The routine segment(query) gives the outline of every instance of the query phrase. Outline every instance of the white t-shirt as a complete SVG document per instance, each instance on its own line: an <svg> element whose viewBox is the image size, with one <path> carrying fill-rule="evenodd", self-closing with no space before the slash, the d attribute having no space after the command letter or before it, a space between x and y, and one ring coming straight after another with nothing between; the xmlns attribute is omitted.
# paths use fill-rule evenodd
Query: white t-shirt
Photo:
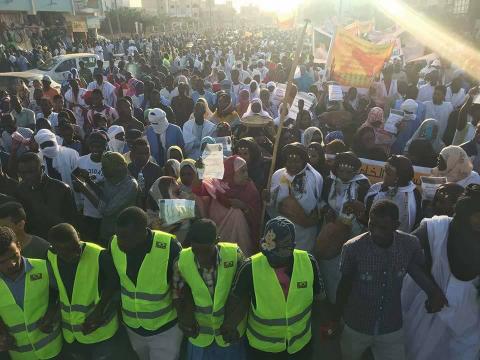
<svg viewBox="0 0 480 360"><path fill-rule="evenodd" d="M96 184L104 179L101 162L95 162L91 160L91 154L88 154L79 158L78 164L78 168L82 169L87 170L90 176ZM82 195L83 203L83 215L94 218L103 218L99 212L93 205L86 197Z"/></svg>
<svg viewBox="0 0 480 360"><path fill-rule="evenodd" d="M137 51L138 51L137 47L133 45L130 45L127 50L128 51L128 55L131 56L133 56L136 50Z"/></svg>

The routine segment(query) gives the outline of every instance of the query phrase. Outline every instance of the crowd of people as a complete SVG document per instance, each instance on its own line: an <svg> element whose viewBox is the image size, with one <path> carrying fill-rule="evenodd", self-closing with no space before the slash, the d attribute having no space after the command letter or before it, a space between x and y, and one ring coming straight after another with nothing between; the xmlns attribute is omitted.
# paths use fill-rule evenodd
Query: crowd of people
<svg viewBox="0 0 480 360"><path fill-rule="evenodd" d="M305 50L292 86L285 88L293 62L295 32L266 29L256 35L231 30L205 37L187 33L118 42L93 50L100 57L93 72L80 62L59 90L53 87L49 75L29 86L19 83L15 92L0 91L0 291L0 357L15 359L108 359L217 360L329 358L322 351L322 342L339 341L342 359L476 360L480 358L480 126L480 91L475 80L441 58L422 69L393 57L367 92L350 87L342 100L330 100L324 71ZM203 156L208 144L224 143L224 178L202 178ZM162 218L161 203L171 199L195 200L195 217L171 223ZM432 176L446 178L429 200L414 182L415 166L432 168ZM361 171L363 159L383 161L382 182L372 183ZM389 118L392 110L402 110L403 118L392 127ZM118 51L125 55L118 61L111 56ZM277 148L274 136L281 130Z"/></svg>

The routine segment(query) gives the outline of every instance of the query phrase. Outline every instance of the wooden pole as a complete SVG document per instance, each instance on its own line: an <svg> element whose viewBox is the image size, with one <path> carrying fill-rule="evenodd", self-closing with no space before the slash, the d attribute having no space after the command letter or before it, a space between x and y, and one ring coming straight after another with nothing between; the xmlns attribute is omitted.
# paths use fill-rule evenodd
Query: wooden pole
<svg viewBox="0 0 480 360"><path fill-rule="evenodd" d="M277 157L279 144L281 136L283 125L285 118L288 114L288 107L287 98L291 91L294 75L299 62L304 43L304 39L306 32L307 27L310 21L311 20L305 19L305 24L297 40L296 49L293 62L290 71L288 79L287 84L285 95L282 101L282 110L280 114L280 120L279 127L276 134L274 144L271 164L268 177L268 181L266 189L269 191L271 186L271 181L275 168ZM261 216L261 229L263 229L263 225L265 217L266 207L267 204L264 200Z"/></svg>

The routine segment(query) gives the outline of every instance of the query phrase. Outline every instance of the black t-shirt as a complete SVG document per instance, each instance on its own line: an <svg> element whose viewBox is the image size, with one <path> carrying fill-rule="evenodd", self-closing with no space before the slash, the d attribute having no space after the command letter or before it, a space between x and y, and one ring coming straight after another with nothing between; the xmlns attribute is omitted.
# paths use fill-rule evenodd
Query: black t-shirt
<svg viewBox="0 0 480 360"><path fill-rule="evenodd" d="M233 286L232 293L238 298L243 298L247 296L251 298L251 302L255 307L256 303L256 299L254 289L253 281L252 262L250 258L248 258L243 263L238 270ZM314 278L313 283L313 294L318 296L325 297L325 292L323 280L320 276L317 262L313 256L309 254L309 256L312 266ZM293 262L288 268L286 273L291 277L293 270Z"/></svg>

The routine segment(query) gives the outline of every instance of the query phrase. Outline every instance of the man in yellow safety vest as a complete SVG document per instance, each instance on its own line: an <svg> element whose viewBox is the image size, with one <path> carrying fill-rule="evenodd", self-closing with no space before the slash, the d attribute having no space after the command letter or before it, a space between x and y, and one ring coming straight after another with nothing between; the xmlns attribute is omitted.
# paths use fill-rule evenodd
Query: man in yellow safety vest
<svg viewBox="0 0 480 360"><path fill-rule="evenodd" d="M116 224L116 236L112 237L111 250L114 264L119 277L119 286L121 291L122 317L133 348L137 354L140 360L178 360L183 335L177 324L177 315L172 302L171 285L173 270L173 262L179 255L181 247L173 235L159 231L152 231L147 226L147 214L141 209L137 207L129 207L119 214Z"/></svg>
<svg viewBox="0 0 480 360"><path fill-rule="evenodd" d="M48 260L58 287L62 320L62 329L64 340L64 353L67 358L77 359L106 360L129 359L129 352L128 341L124 328L120 327L117 313L119 303L112 300L117 291L115 284L117 280L117 276L110 253L96 244L80 241L78 233L72 225L65 223L61 223L51 228L48 235L48 239L52 246L48 253Z"/></svg>
<svg viewBox="0 0 480 360"><path fill-rule="evenodd" d="M62 338L60 326L57 322L59 312L58 303L58 295L53 285L54 281L49 273L46 260L25 258L21 256L19 244L13 231L6 227L0 227L0 351L8 351L12 360L49 359L56 357L62 350Z"/></svg>
<svg viewBox="0 0 480 360"><path fill-rule="evenodd" d="M188 338L187 358L193 360L241 360L245 359L245 349L242 342L237 341L233 343L226 342L223 336L221 327L223 323L224 313L228 311L226 304L237 269L242 264L244 256L237 244L218 242L216 224L210 219L199 219L192 224L187 234L186 242L192 246L182 250L178 259L174 264L173 291L174 304L179 318L179 326ZM245 322L238 326L238 335L242 336L245 330Z"/></svg>
<svg viewBox="0 0 480 360"><path fill-rule="evenodd" d="M254 360L272 359L277 360L289 359L302 360L310 358L312 351L312 335L311 326L313 318L319 318L321 323L326 322L328 314L326 297L323 282L319 275L317 263L313 256L304 251L295 249L295 227L291 221L283 217L277 217L266 223L264 236L261 240L261 252L246 260L239 270L227 307L236 309L226 313L222 331L226 339L237 337L237 326L248 311L247 337L249 345L248 358Z"/></svg>

